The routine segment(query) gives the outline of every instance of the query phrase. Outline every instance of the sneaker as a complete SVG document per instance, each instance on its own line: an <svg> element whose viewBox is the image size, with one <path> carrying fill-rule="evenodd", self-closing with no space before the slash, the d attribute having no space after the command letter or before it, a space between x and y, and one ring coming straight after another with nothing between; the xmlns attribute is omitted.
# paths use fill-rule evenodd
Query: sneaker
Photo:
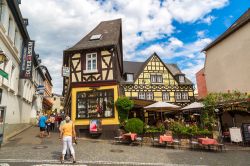
<svg viewBox="0 0 250 166"><path fill-rule="evenodd" d="M75 162L77 161L73 160L73 164L77 163Z"/></svg>

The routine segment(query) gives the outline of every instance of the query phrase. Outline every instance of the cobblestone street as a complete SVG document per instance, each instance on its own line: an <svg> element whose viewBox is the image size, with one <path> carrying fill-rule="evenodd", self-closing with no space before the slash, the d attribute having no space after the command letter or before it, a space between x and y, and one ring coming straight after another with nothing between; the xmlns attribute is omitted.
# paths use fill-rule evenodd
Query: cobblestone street
<svg viewBox="0 0 250 166"><path fill-rule="evenodd" d="M225 152L215 152L182 150L167 148L162 148L147 146L148 145L140 146L115 145L110 141L105 140L85 139L81 138L75 147L77 158L77 165L233 165L240 165L245 166L250 164L250 152L248 148L243 148L236 150L230 149ZM38 138L39 129L36 127L32 127L11 139L4 145L2 147L0 151L0 163L7 163L10 165L48 165L59 164L59 159L62 147L61 143L58 139L58 133L52 133L51 137L42 139ZM71 163L67 160L66 164Z"/></svg>

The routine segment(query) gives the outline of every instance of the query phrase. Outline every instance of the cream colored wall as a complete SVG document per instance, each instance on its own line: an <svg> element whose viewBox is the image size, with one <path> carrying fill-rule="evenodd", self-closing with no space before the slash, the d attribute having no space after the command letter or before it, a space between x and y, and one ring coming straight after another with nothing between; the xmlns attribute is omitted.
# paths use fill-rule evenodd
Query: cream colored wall
<svg viewBox="0 0 250 166"><path fill-rule="evenodd" d="M249 52L250 44L250 23L248 23L222 41L207 51L206 53L205 72L207 88L208 92L226 92L229 90L238 90L242 92L250 92L250 50Z"/></svg>

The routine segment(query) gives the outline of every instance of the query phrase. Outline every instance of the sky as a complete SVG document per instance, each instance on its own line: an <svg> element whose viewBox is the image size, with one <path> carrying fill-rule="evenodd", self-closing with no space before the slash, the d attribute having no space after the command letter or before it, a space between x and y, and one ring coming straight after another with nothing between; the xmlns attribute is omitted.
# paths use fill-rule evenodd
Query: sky
<svg viewBox="0 0 250 166"><path fill-rule="evenodd" d="M250 0L23 0L20 6L23 17L29 19L28 31L32 40L35 40L35 50L40 56L43 65L46 65L52 77L53 88L53 92L60 94L62 93L63 80L61 75L61 71L63 56L63 50L73 46L75 44L102 21L122 18L123 44L123 52L124 60L133 61L145 61L152 53L156 52L165 63L176 63L182 71L196 85L195 75L204 65L205 56L201 51L204 47L214 40L236 21L250 6Z"/></svg>

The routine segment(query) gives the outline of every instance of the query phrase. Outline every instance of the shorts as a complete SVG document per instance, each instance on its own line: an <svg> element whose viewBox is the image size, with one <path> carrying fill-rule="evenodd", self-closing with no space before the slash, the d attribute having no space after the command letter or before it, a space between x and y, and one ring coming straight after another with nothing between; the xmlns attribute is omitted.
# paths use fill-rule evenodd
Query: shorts
<svg viewBox="0 0 250 166"><path fill-rule="evenodd" d="M45 131L45 127L40 127L40 131Z"/></svg>

